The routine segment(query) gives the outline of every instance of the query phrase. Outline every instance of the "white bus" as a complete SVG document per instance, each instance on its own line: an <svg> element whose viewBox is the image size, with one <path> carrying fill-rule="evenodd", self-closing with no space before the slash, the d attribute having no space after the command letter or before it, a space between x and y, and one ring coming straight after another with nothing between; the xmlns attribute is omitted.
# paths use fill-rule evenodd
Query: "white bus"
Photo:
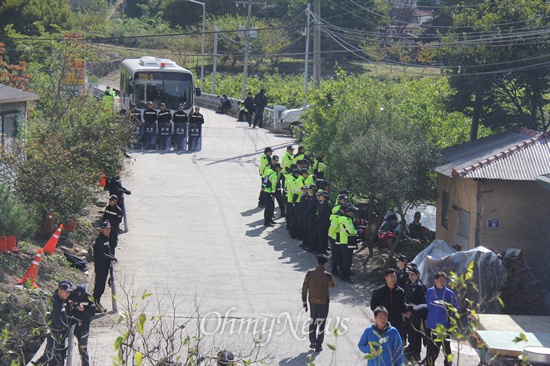
<svg viewBox="0 0 550 366"><path fill-rule="evenodd" d="M193 106L194 98L194 94L200 95L200 88L194 89L194 79L191 71L178 65L174 61L167 59L162 59L149 56L145 56L138 59L125 59L120 64L120 98L119 102L121 111L126 111L130 110L130 105L134 103L141 110L145 109L148 101L153 101L156 109L160 108L160 103L165 103L168 110L177 110L180 103L184 103L184 110L189 114Z"/></svg>

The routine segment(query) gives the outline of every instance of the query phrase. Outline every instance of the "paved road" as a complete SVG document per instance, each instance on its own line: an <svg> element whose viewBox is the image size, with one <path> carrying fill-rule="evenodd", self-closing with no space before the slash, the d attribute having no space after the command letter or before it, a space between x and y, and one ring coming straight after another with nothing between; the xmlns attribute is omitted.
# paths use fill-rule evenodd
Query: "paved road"
<svg viewBox="0 0 550 366"><path fill-rule="evenodd" d="M126 202L130 232L120 236L119 262L115 269L124 288L136 294L146 291L153 294L147 313L153 316L158 310L181 321L193 316L195 302L200 304L201 323L207 332L206 343L210 346L245 353L253 347L253 327L264 329L259 357L268 357L268 365L306 365L307 355L313 355L316 365L366 365L356 345L363 329L370 324L372 314L368 308L370 289L368 284L348 285L338 280L331 296L330 322L339 324L340 336L328 335L324 342L337 345L335 353L327 348L319 354L310 353L304 325L308 316L301 311L300 291L304 273L315 264L314 256L299 249L297 241L290 239L283 225L272 228L263 227L263 212L256 207L259 185L258 170L259 158L265 146L271 146L280 157L291 142L288 136L276 135L262 129L250 129L247 124L203 109L206 118L202 152L184 154L135 152L124 185L133 192ZM109 314L94 320L90 348L94 365L110 365L114 341L121 328L113 325L119 315ZM105 296L102 302L110 309L110 299ZM175 310L169 305L173 302L178 305ZM160 306L156 304L158 298L163 302Z"/></svg>

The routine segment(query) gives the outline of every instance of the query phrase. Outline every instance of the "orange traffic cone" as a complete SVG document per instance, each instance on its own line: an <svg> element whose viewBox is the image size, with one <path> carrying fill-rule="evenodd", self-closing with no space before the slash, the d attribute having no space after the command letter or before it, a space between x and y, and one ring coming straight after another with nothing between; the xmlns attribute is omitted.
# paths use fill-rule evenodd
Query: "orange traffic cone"
<svg viewBox="0 0 550 366"><path fill-rule="evenodd" d="M30 281L31 285L35 288L39 288L35 281L36 281L36 277L38 273L38 269L40 262L40 260L44 250L40 248L34 258L32 262L27 271L23 277L17 281L17 284L22 284L26 283Z"/></svg>
<svg viewBox="0 0 550 366"><path fill-rule="evenodd" d="M7 240L6 236L0 236L0 253L9 253L9 249L7 247Z"/></svg>
<svg viewBox="0 0 550 366"><path fill-rule="evenodd" d="M17 240L15 235L11 235L6 237L6 248L8 251L15 252L20 252L20 250L21 249L17 248Z"/></svg>
<svg viewBox="0 0 550 366"><path fill-rule="evenodd" d="M63 228L63 224L61 224L43 248L45 254L52 254L56 250L55 249Z"/></svg>

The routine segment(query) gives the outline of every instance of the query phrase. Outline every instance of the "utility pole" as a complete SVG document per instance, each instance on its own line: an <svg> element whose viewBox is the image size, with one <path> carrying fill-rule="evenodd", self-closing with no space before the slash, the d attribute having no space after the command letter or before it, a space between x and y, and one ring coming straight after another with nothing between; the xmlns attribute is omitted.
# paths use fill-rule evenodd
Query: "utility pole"
<svg viewBox="0 0 550 366"><path fill-rule="evenodd" d="M308 73L309 53L309 49L310 27L310 6L309 2L308 2L306 11L307 15L306 38L305 55L304 78L304 99L303 106L304 110L307 104L307 96L309 76Z"/></svg>
<svg viewBox="0 0 550 366"><path fill-rule="evenodd" d="M216 82L217 60L217 56L218 36L218 29L216 25L214 24L216 31L214 34L214 42L213 61L212 82L212 94L216 94Z"/></svg>
<svg viewBox="0 0 550 366"><path fill-rule="evenodd" d="M245 56L244 60L243 79L242 88L241 99L244 100L246 96L247 77L248 67L248 63L250 43L250 38L251 18L252 4L252 0L248 0L248 7L247 24L245 32Z"/></svg>
<svg viewBox="0 0 550 366"><path fill-rule="evenodd" d="M321 17L321 7L320 0L315 0L314 3L315 23L314 34L314 45L313 66L313 70L314 88L316 89L320 87L321 71L321 44L320 23L319 21Z"/></svg>

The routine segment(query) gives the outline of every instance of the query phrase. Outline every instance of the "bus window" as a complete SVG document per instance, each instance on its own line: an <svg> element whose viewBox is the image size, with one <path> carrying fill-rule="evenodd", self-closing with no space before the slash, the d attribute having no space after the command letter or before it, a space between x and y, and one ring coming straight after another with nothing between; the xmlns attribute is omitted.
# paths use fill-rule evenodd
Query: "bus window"
<svg viewBox="0 0 550 366"><path fill-rule="evenodd" d="M164 98L168 109L177 109L177 107L180 103L184 103L184 108L187 109L191 108L193 102L192 93L193 87L192 78L190 74L170 73L164 73Z"/></svg>

